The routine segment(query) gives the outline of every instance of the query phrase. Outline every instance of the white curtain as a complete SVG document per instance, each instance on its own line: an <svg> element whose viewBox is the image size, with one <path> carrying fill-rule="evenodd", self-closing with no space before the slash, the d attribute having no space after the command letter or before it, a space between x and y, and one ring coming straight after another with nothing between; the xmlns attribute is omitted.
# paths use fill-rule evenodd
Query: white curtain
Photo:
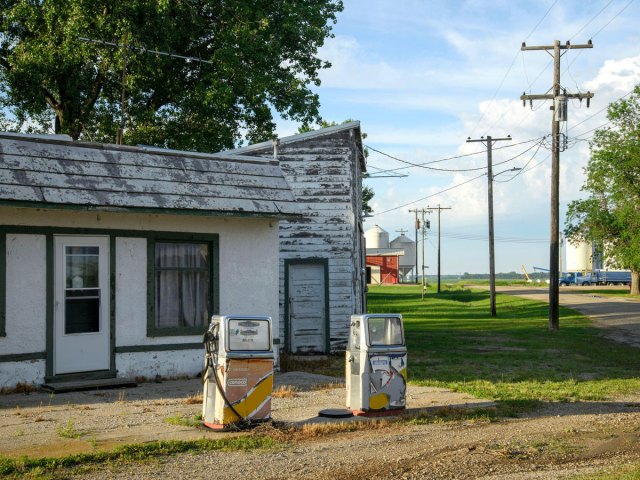
<svg viewBox="0 0 640 480"><path fill-rule="evenodd" d="M208 305L209 295L208 249L206 244L184 243L156 243L156 326L160 328L184 326L188 327L206 325L209 317Z"/></svg>

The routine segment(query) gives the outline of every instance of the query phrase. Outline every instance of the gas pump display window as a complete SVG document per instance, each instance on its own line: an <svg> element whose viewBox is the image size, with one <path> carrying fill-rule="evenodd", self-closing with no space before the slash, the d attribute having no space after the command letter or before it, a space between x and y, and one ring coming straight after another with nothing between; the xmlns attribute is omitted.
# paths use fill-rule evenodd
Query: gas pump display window
<svg viewBox="0 0 640 480"><path fill-rule="evenodd" d="M268 351L271 349L269 323L267 320L247 319L230 319L228 322L228 340L227 351Z"/></svg>
<svg viewBox="0 0 640 480"><path fill-rule="evenodd" d="M368 317L368 342L369 346L392 346L396 345L400 346L404 344L403 334L402 330L401 319L397 317Z"/></svg>

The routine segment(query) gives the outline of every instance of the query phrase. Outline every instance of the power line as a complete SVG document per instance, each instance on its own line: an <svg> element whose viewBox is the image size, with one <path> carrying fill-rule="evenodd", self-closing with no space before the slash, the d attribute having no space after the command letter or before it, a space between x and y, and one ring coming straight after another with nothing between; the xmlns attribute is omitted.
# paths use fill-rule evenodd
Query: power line
<svg viewBox="0 0 640 480"><path fill-rule="evenodd" d="M409 165L404 167L399 167L392 169L381 170L381 171L375 173L387 173L416 167L425 168L431 170L449 171L456 172L479 170L479 169L458 170L454 169L439 169L431 167L426 167L426 165L472 156L485 153L485 151L481 151L449 157L422 163L413 163L383 152L367 145L367 148L387 157ZM494 150L504 149L542 140L544 137L537 138L517 143L495 148Z"/></svg>
<svg viewBox="0 0 640 480"><path fill-rule="evenodd" d="M135 50L141 53L149 53L187 61L199 62L200 63L213 64L216 62L205 60L199 58L175 54L151 49L144 47L140 47L125 43L123 48ZM121 49L122 45L116 42L112 42L84 37L77 37L82 41L99 44L105 46L109 46Z"/></svg>
<svg viewBox="0 0 640 480"><path fill-rule="evenodd" d="M538 147L536 151L525 165L525 166L520 169L517 173L507 180L501 181L503 180L493 180L500 183L507 183L515 179L516 178L525 171L528 166L535 157L539 151L541 147L543 142L541 141L538 145Z"/></svg>
<svg viewBox="0 0 640 480"><path fill-rule="evenodd" d="M495 91L485 111L481 117L476 123L473 128L469 136L473 136L474 133L479 124L483 121L488 111L490 111L491 107L502 87L506 79L510 73L516 61L518 56L522 52L517 51L512 60L508 68L499 85ZM550 12L559 0L554 0L554 1L544 14L532 29L529 33L525 39L526 42Z"/></svg>
<svg viewBox="0 0 640 480"><path fill-rule="evenodd" d="M596 18L602 14L602 12L615 0L611 0L597 13L584 25L576 32L571 36L570 35L569 40L571 40L574 38L588 27Z"/></svg>
<svg viewBox="0 0 640 480"><path fill-rule="evenodd" d="M480 175L472 178L466 181L435 193L407 203L384 211L373 214L372 217L400 209L405 207L433 197L459 187L485 176L485 173Z"/></svg>
<svg viewBox="0 0 640 480"><path fill-rule="evenodd" d="M634 0L631 0L619 11L602 27L594 34L590 37L593 39L607 27L621 14L632 4Z"/></svg>
<svg viewBox="0 0 640 480"><path fill-rule="evenodd" d="M458 188L477 179L484 177L487 173L483 173L466 181L447 188L445 189L421 198L390 209L381 212L375 213L371 217L376 216L403 208L407 206L412 205L416 203L441 194L456 188ZM497 163L497 165L511 161L523 155L528 151L535 147L537 145L533 145L533 146L513 157L509 159L502 162ZM544 137L540 140L538 146L544 138ZM498 148L493 149L497 150Z"/></svg>
<svg viewBox="0 0 640 480"><path fill-rule="evenodd" d="M502 243L523 244L543 244L548 243L548 240L536 238L514 237L500 237L496 236L494 241ZM443 233L442 236L446 238L461 240L476 241L489 241L488 236L479 234L463 234L449 233L447 234Z"/></svg>
<svg viewBox="0 0 640 480"><path fill-rule="evenodd" d="M592 40L598 35L616 19L620 15L629 7L634 0L631 0L620 10L604 25L594 34L590 37ZM568 65L567 69L582 55L583 51L580 51ZM605 8L612 2L610 2L603 8ZM595 16L597 17L600 12Z"/></svg>

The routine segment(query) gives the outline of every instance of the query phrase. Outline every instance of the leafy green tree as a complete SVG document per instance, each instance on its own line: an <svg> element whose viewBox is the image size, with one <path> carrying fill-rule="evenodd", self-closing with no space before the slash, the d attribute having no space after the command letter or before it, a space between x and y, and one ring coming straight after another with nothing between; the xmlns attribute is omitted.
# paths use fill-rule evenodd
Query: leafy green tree
<svg viewBox="0 0 640 480"><path fill-rule="evenodd" d="M104 0L0 0L0 102L11 111L15 128L40 128L51 124L55 132L95 141L114 141L122 112L121 96L124 89L126 122L125 143L143 143L171 148L213 151L236 146L244 136L252 142L271 138L274 129L273 112L277 111L285 118L307 123L318 121L319 97L311 89L320 83L319 72L331 65L317 57L318 49L331 34L332 26L343 7L342 0L131 0L126 1ZM150 50L189 57L203 61L180 59L154 53ZM110 42L117 46L93 42L86 39Z"/></svg>
<svg viewBox="0 0 640 480"><path fill-rule="evenodd" d="M609 128L597 130L591 146L591 156L586 169L587 179L582 189L589 194L588 199L570 202L568 210L565 233L572 241L588 241L601 246L605 257L614 261L617 267L628 268L632 271L631 294L640 295L640 101L640 86L636 86L632 94L626 99L622 99L609 105L607 116L611 124Z"/></svg>

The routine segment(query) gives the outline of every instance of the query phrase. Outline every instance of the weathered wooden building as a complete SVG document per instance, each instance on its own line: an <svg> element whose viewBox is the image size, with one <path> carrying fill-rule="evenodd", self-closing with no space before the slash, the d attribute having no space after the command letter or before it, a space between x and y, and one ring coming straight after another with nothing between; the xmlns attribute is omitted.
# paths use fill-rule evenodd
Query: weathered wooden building
<svg viewBox="0 0 640 480"><path fill-rule="evenodd" d="M199 373L203 362L202 334L212 313L245 314L279 316L279 220L299 215L299 208L280 167L274 159L223 154L209 155L73 142L62 138L38 138L0 134L0 387L25 382L120 376L173 376ZM333 272L344 277L348 267L332 266ZM281 337L276 321L273 338Z"/></svg>
<svg viewBox="0 0 640 480"><path fill-rule="evenodd" d="M284 334L283 347L285 351L302 354L326 353L344 350L348 339L350 315L366 312L366 292L365 259L362 219L362 177L366 169L359 121L282 138L275 142L265 142L227 152L257 157L276 157L297 202L302 216L280 222L280 314L281 330Z"/></svg>

